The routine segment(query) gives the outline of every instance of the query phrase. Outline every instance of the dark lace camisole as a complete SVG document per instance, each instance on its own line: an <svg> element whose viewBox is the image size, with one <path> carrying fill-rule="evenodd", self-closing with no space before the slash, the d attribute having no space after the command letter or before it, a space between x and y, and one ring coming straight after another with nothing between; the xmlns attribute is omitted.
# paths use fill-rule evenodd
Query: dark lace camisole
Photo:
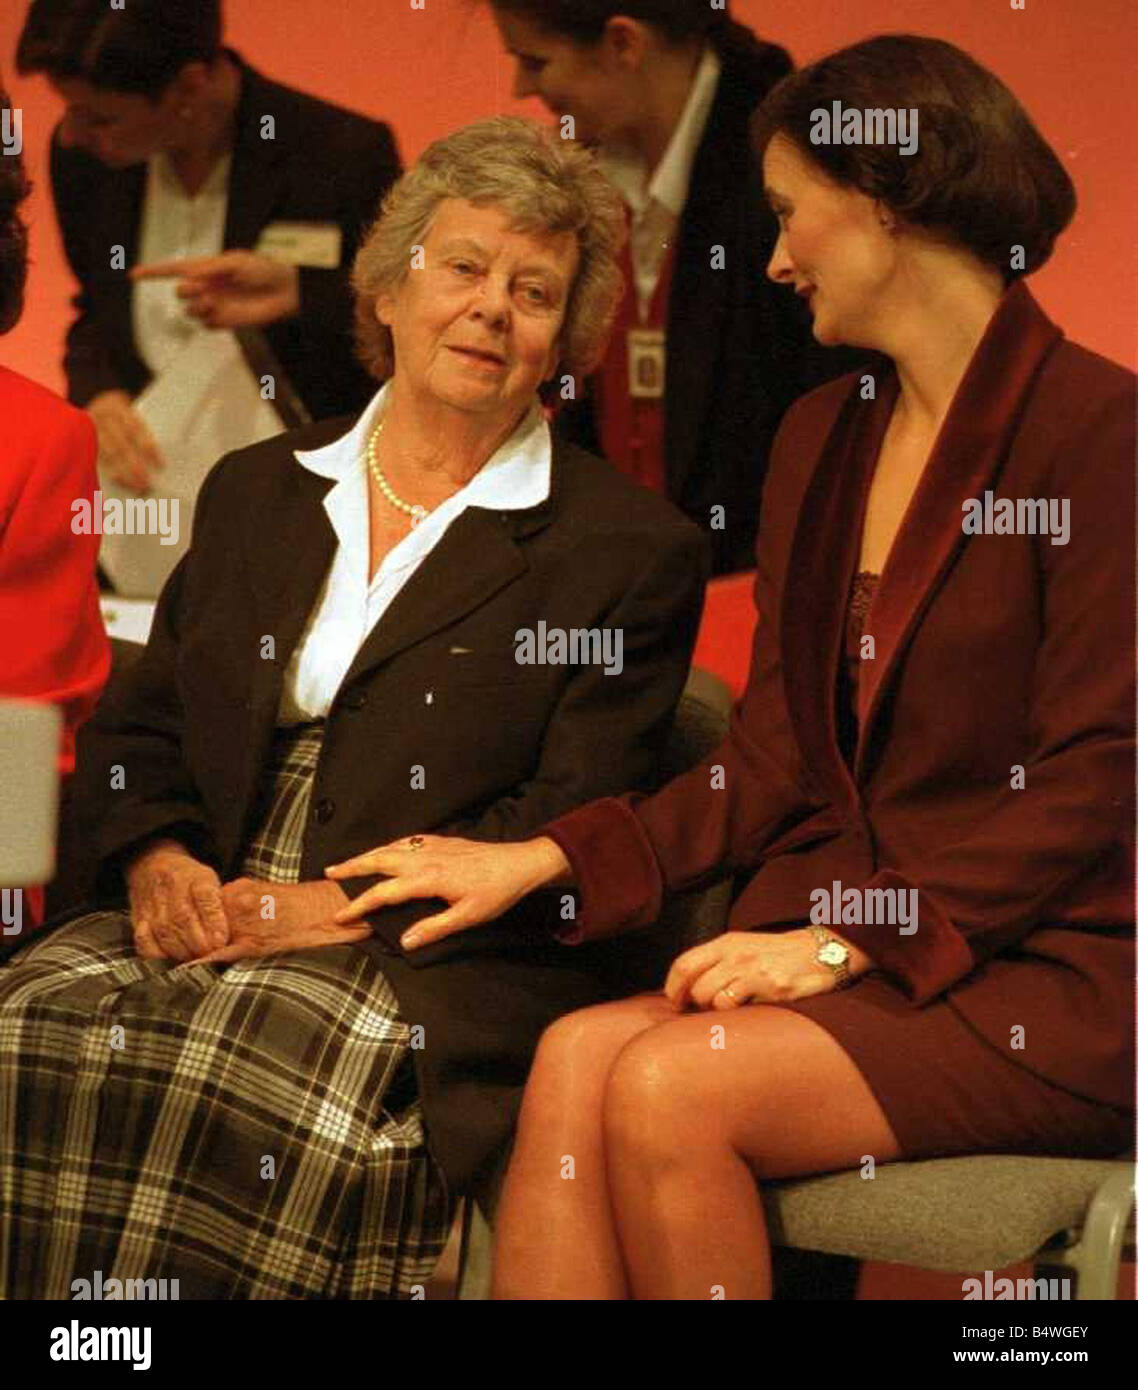
<svg viewBox="0 0 1138 1390"><path fill-rule="evenodd" d="M858 572L854 579L847 608L843 659L839 664L836 719L839 746L848 765L852 764L858 736L857 711L858 681L863 662L861 654L861 642L870 608L879 579L878 575L868 572Z"/></svg>

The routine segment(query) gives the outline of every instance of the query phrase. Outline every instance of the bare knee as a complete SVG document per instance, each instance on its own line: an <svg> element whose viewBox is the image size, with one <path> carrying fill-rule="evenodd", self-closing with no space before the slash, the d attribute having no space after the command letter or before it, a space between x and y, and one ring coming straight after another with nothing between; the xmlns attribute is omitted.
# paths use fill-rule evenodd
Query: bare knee
<svg viewBox="0 0 1138 1390"><path fill-rule="evenodd" d="M699 1093L692 1095L690 1071L669 1027L647 1029L625 1045L608 1070L602 1105L602 1127L607 1150L624 1154L634 1152L657 1162L670 1162L689 1146L694 1122L702 1121Z"/></svg>
<svg viewBox="0 0 1138 1390"><path fill-rule="evenodd" d="M610 1067L626 1043L671 1008L662 996L642 996L575 1011L555 1020L540 1037L526 1089L524 1112L530 1120L539 1114L545 1121L566 1115L567 1111L585 1109L598 1117L605 1083Z"/></svg>

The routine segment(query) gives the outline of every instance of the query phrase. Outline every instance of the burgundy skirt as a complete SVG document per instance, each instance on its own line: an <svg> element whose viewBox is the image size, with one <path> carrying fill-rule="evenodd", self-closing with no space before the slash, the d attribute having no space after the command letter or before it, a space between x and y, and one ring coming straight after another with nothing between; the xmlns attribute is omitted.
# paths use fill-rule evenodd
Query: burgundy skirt
<svg viewBox="0 0 1138 1390"><path fill-rule="evenodd" d="M899 988L874 972L862 977L847 989L782 1005L809 1017L831 1034L863 1074L894 1131L904 1159L914 1159L965 1153L998 1152L1062 1157L1111 1158L1128 1152L1133 1144L1134 1114L1083 1098L1043 1079L1002 1054L942 999L915 1009Z"/></svg>

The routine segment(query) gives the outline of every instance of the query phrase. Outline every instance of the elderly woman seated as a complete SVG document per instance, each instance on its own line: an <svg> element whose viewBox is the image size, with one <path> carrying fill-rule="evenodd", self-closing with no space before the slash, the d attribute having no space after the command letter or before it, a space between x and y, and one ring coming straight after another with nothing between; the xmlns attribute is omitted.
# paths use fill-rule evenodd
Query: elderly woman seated
<svg viewBox="0 0 1138 1390"><path fill-rule="evenodd" d="M538 392L564 393L598 361L619 293L620 205L585 151L519 119L494 118L436 143L390 192L354 271L361 353L383 386L358 419L317 424L222 459L201 491L191 550L164 588L145 655L107 693L80 753L109 789L99 848L101 909L45 931L0 968L0 1182L9 1196L0 1248L0 1295L66 1298L73 1278L177 1278L184 1297L404 1297L428 1277L446 1236L452 1201L506 1145L536 1040L554 1017L634 987L626 951L565 952L554 935L575 904L560 893L530 901L452 947L408 958L399 936L427 908L393 909L344 928L333 914L375 879L330 882L323 870L379 841L435 831L488 840L519 839L590 798L651 780L686 674L707 570L703 537L667 503L623 480L603 462L551 439Z"/></svg>

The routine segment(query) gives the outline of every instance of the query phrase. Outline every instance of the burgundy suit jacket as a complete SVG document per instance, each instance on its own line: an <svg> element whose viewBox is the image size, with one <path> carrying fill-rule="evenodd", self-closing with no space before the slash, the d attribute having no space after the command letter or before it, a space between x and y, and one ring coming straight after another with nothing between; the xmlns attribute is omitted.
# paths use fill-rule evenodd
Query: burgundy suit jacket
<svg viewBox="0 0 1138 1390"><path fill-rule="evenodd" d="M756 600L759 616L748 683L724 741L703 763L656 794L595 801L547 827L575 869L582 911L562 940L576 942L650 924L664 894L729 874L746 878L728 919L731 931L807 922L813 889L889 888L918 890L918 931L908 936L886 925L837 925L918 1007L942 998L1012 1061L1079 1095L1124 1108L1133 1104L1134 547L1135 379L1132 373L1065 340L1020 281L1006 293L972 359L888 557L865 627L876 645L858 680L859 741L851 770L841 756L835 730L835 692L847 601L857 564L869 482L899 385L892 367L876 381L876 399L866 401L856 375L825 385L791 407L774 446L759 532ZM1069 499L1070 535L1065 545L1046 535L964 534L964 504L987 490L1002 498Z"/></svg>

